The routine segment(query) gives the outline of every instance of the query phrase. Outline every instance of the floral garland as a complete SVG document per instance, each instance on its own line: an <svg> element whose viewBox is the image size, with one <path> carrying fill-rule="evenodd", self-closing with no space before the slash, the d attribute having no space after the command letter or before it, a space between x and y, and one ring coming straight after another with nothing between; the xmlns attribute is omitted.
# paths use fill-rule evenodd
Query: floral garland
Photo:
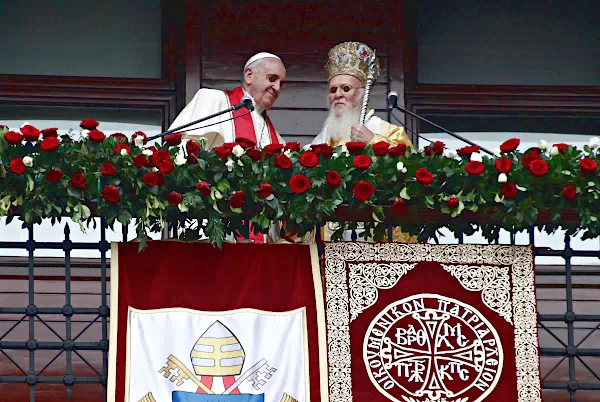
<svg viewBox="0 0 600 402"><path fill-rule="evenodd" d="M301 147L298 143L273 144L258 150L252 142L243 139L207 151L200 142L183 139L181 134L169 135L162 146L148 146L145 133L136 132L130 142L125 135L118 133L107 136L98 129L99 123L92 119L83 119L80 132L59 136L56 127L40 130L26 123L17 132L0 125L0 216L19 217L27 227L48 218L53 222L66 216L77 222L91 224L93 215L105 217L110 228L117 221L125 225L137 218L137 232L143 248L148 233L161 231L165 221L179 221L185 229L184 238L193 240L204 233L219 247L227 235L244 231L243 218L251 220L253 231L267 233L272 220L285 220L287 230L302 235L329 220L345 221L336 212L341 204L370 210L365 227L367 235L382 239L390 221L401 224L404 231L425 238L435 237L438 228L447 227L458 234L470 234L480 228L489 240L502 228L513 232L536 226L551 232L561 226L571 233L584 230L584 239L600 236L600 187L598 169L600 139L594 136L582 151L566 144L549 145L544 141L522 153L518 151L519 139L511 139L500 145L500 155L490 158L482 156L477 146L468 146L456 151L448 149L439 140L418 153L402 144L394 146L381 142L369 146L353 142L334 148L324 144ZM438 211L437 218L430 221L417 221L425 210ZM542 211L549 215L546 223L538 219ZM570 210L571 220L563 219Z"/></svg>

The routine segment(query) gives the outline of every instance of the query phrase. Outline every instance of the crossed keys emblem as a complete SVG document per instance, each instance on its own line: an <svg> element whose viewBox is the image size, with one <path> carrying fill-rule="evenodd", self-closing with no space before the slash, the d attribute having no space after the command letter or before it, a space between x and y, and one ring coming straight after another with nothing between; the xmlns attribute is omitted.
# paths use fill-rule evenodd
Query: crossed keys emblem
<svg viewBox="0 0 600 402"><path fill-rule="evenodd" d="M200 381L188 368L173 355L169 355L166 364L158 372L167 378L178 387L182 385L186 380L190 380L203 390L208 394L214 394L214 392ZM239 376L239 378L221 394L225 395L230 394L236 388L246 380L250 382L255 390L259 390L277 369L268 365L266 359L262 359Z"/></svg>

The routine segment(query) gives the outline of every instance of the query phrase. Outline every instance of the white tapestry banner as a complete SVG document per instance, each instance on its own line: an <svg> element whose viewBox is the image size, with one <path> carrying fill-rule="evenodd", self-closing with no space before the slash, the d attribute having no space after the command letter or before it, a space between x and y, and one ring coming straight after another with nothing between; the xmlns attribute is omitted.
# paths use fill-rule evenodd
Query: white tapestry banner
<svg viewBox="0 0 600 402"><path fill-rule="evenodd" d="M249 309L245 309L222 312L206 312L176 308L153 310L138 310L130 307L128 311L127 354L125 401L130 402L233 402L310 402L308 375L308 347L305 308L287 312L271 312Z"/></svg>

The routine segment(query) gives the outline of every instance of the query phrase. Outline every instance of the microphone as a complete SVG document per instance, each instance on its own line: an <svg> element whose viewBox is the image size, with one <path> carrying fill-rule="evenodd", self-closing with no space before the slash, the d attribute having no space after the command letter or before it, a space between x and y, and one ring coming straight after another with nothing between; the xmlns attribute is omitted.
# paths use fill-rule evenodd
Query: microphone
<svg viewBox="0 0 600 402"><path fill-rule="evenodd" d="M417 119L434 127L448 134L453 137L466 143L475 146L479 146L482 151L490 155L494 156L494 153L455 133L425 118L419 115L408 110L402 106L398 105L398 93L395 91L390 91L388 95L389 110L396 109L400 111L405 114ZM418 137L423 138L420 134ZM401 121L396 118L399 122ZM405 129L407 127L404 125Z"/></svg>
<svg viewBox="0 0 600 402"><path fill-rule="evenodd" d="M241 98L240 103L229 108L199 119L183 125L164 132L150 137L149 136L148 140L152 140L163 137L176 132L181 132L185 128L189 127L208 120L226 113L236 111L242 108L246 108L250 111L254 110L253 102L251 96L246 95ZM217 124L220 122L211 124L207 126ZM231 118L234 119L241 116ZM185 131L191 131L191 129Z"/></svg>
<svg viewBox="0 0 600 402"><path fill-rule="evenodd" d="M392 109L397 107L398 97L398 93L395 91L390 91L387 96L388 100L389 109Z"/></svg>
<svg viewBox="0 0 600 402"><path fill-rule="evenodd" d="M247 95L244 95L241 99L241 103L243 108L244 107L248 109L249 111L253 111L254 110L254 106L253 101L251 97Z"/></svg>

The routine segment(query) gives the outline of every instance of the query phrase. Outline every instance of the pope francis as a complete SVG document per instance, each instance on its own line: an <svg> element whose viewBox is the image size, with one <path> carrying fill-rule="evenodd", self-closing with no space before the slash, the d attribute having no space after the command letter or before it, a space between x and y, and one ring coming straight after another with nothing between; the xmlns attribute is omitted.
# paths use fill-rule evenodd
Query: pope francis
<svg viewBox="0 0 600 402"><path fill-rule="evenodd" d="M286 70L280 57L270 53L261 52L251 57L244 66L242 86L226 91L204 88L200 89L177 117L170 127L172 129L209 115L219 112L241 102L241 98L246 94L252 98L255 109L250 113L245 109L241 109L232 113L225 114L186 129L183 137L195 140L205 137L207 148L213 148L227 142L233 142L237 139L244 138L251 140L260 148L273 143L284 143L266 113L273 105L277 99L286 76Z"/></svg>

